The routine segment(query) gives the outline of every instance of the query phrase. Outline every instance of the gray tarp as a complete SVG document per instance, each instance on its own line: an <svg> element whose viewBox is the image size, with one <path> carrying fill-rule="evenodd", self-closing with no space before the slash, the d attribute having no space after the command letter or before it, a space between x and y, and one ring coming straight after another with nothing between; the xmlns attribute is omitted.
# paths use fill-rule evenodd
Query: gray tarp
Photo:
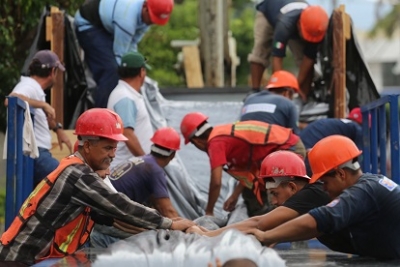
<svg viewBox="0 0 400 267"><path fill-rule="evenodd" d="M168 187L172 202L174 206L182 217L188 218L193 220L203 215L208 198L208 188L210 171L209 168L208 158L205 153L198 150L191 144L185 146L182 137L181 147L175 158L165 169L168 176ZM149 78L147 78L141 90L152 121L153 128L157 129L163 126L170 126L180 132L179 128L180 122L184 115L189 112L196 111L202 112L210 117L210 123L215 124L233 122L236 118L242 103L228 102L210 102L170 101L165 99L159 92L157 83ZM216 205L215 213L216 219L221 225L221 220L226 223L228 219L227 213L222 210L222 206L226 198L228 198L233 189L236 181L224 173L221 194ZM241 213L231 215L232 220L237 221L247 217L245 208L242 207L237 212Z"/></svg>

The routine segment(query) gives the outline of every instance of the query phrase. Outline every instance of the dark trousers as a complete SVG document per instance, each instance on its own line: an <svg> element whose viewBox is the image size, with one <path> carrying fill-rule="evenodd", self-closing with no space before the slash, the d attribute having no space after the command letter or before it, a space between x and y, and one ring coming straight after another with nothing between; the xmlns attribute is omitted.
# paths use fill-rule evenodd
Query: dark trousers
<svg viewBox="0 0 400 267"><path fill-rule="evenodd" d="M103 28L98 27L94 27L80 32L76 29L76 33L79 43L85 54L85 60L90 70L97 85L97 88L94 95L95 107L103 108L107 107L108 98L111 92L116 86L119 80L118 71L118 65L114 55L113 46L113 36Z"/></svg>

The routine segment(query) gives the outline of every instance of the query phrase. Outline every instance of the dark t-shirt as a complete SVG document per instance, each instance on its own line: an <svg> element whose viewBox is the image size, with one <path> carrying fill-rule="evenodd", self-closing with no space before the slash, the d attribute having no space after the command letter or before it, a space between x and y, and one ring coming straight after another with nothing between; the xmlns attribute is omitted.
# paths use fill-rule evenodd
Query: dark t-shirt
<svg viewBox="0 0 400 267"><path fill-rule="evenodd" d="M240 121L255 120L260 121L272 124L276 124L286 128L290 128L293 129L294 133L298 135L298 126L297 128L298 114L297 109L294 103L288 99L280 95L272 93L267 90L262 91L251 95L247 97L245 101L241 110L241 114Z"/></svg>
<svg viewBox="0 0 400 267"><path fill-rule="evenodd" d="M297 26L298 21L301 13L308 5L306 1L302 0L266 0L257 5L256 9L263 14L274 29L272 56L279 57L285 57L286 53L286 47L290 39L300 39ZM305 42L304 50L303 52L309 59L315 59L318 49L319 43L313 43Z"/></svg>
<svg viewBox="0 0 400 267"><path fill-rule="evenodd" d="M305 185L300 191L288 199L282 206L289 208L298 212L300 216L307 213L312 209L327 205L331 200L327 193L323 189L323 184L319 182L314 183ZM350 253L354 254L355 250L352 245L349 233L347 229L344 229L334 234L324 234L318 237L318 240L323 244L331 249L342 252L346 253Z"/></svg>
<svg viewBox="0 0 400 267"><path fill-rule="evenodd" d="M116 190L123 193L133 200L142 204L148 201L151 196L155 198L168 198L169 196L167 186L167 182L164 171L156 162L154 157L151 155L146 155L141 158L136 158L116 166L112 171L109 178Z"/></svg>
<svg viewBox="0 0 400 267"><path fill-rule="evenodd" d="M328 204L318 208L313 209L308 213L316 220L318 232L328 233L333 235L342 230L347 228L351 236L351 242L359 255L379 258L382 259L400 259L400 189L398 185L391 180L381 175L367 174L363 174L354 185L344 190L342 194Z"/></svg>
<svg viewBox="0 0 400 267"><path fill-rule="evenodd" d="M305 185L301 190L284 202L282 206L289 208L297 212L301 215L308 213L311 209L325 205L331 201L327 193L323 191L323 187L322 183L318 182L317 183L309 184Z"/></svg>

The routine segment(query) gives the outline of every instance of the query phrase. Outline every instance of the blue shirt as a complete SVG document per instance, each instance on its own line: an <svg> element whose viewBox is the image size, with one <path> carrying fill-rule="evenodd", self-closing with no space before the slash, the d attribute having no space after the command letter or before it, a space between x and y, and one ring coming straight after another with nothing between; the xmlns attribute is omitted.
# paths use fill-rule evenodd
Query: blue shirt
<svg viewBox="0 0 400 267"><path fill-rule="evenodd" d="M311 123L301 131L299 136L303 143L306 149L310 149L320 140L326 137L333 135L342 135L347 137L351 139L357 146L361 151L363 146L362 142L363 138L362 129L361 125L353 121L346 119L328 118L317 120ZM310 177L312 173L309 163L308 158L306 158L305 162L307 173Z"/></svg>
<svg viewBox="0 0 400 267"><path fill-rule="evenodd" d="M316 220L318 231L331 234L347 228L352 240L353 245L358 255L367 256L383 259L400 259L400 189L398 185L391 180L381 175L363 174L355 185L348 188L337 198L325 206L313 209L308 213Z"/></svg>
<svg viewBox="0 0 400 267"><path fill-rule="evenodd" d="M308 5L306 1L302 0L266 0L257 5L256 9L263 14L274 29L272 56L279 57L285 57L286 53L286 47L290 39L300 39L297 24L301 13ZM318 51L318 43L305 42L304 50L303 52L308 58L315 59Z"/></svg>
<svg viewBox="0 0 400 267"><path fill-rule="evenodd" d="M262 91L251 95L247 97L245 101L241 110L241 121L254 120L260 121L272 124L276 124L287 128L291 128L298 135L298 129L297 125L298 121L298 113L295 104L287 98L277 94L272 93L267 90Z"/></svg>
<svg viewBox="0 0 400 267"><path fill-rule="evenodd" d="M135 158L124 163L120 164L113 168L109 178L112 184L118 192L122 192L134 201L143 204L149 201L149 197L158 198L169 198L167 186L167 182L164 171L156 162L155 158L150 154L139 158Z"/></svg>
<svg viewBox="0 0 400 267"><path fill-rule="evenodd" d="M99 15L105 30L111 34L110 36L113 40L113 50L118 64L120 64L121 58L123 55L129 52L137 51L137 46L145 33L145 32L149 30L149 26L142 21L141 13L144 0L101 0L99 7ZM78 31L83 31L93 27L90 22L85 19L81 16L79 11L77 11L75 17L75 24L78 28Z"/></svg>

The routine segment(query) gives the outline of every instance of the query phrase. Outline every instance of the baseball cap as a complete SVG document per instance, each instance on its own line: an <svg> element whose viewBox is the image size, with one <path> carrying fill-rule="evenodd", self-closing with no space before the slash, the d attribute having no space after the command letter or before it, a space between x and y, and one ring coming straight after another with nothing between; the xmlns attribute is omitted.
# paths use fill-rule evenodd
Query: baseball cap
<svg viewBox="0 0 400 267"><path fill-rule="evenodd" d="M159 25L164 25L169 21L170 15L173 9L174 4L174 0L147 0L147 4L150 18L152 23Z"/></svg>
<svg viewBox="0 0 400 267"><path fill-rule="evenodd" d="M150 70L151 68L146 62L148 61L147 60L143 55L138 52L130 52L122 56L120 66L124 68L138 68L145 67L145 68Z"/></svg>
<svg viewBox="0 0 400 267"><path fill-rule="evenodd" d="M53 52L49 50L39 50L34 56L32 60L36 60L40 62L41 66L41 68L52 68L56 67L62 71L65 71L65 68L61 63L57 55Z"/></svg>
<svg viewBox="0 0 400 267"><path fill-rule="evenodd" d="M355 107L357 108L352 109L347 118L356 122L359 124L362 124L362 118L361 109L359 107Z"/></svg>

